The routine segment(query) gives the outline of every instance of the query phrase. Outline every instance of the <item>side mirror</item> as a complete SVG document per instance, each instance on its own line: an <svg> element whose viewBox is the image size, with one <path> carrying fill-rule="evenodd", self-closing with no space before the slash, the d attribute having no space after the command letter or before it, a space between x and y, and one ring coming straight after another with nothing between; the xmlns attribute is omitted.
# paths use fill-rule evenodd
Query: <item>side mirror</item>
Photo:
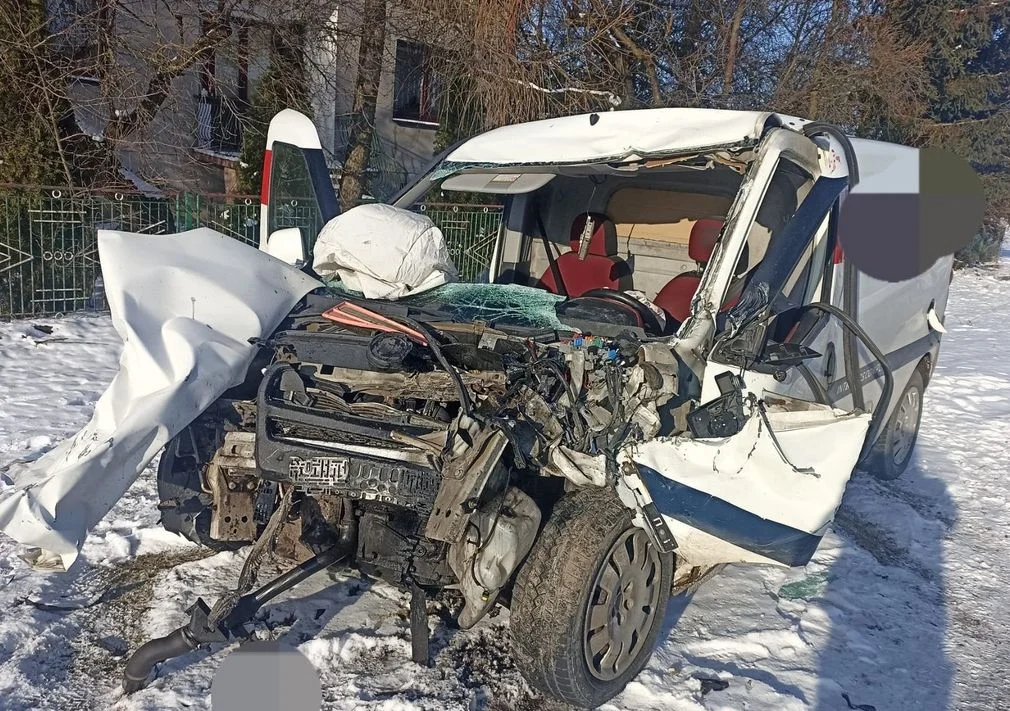
<svg viewBox="0 0 1010 711"><path fill-rule="evenodd" d="M823 355L802 344L801 343L769 343L762 353L758 362L763 365L785 367L798 365L809 359L819 358Z"/></svg>
<svg viewBox="0 0 1010 711"><path fill-rule="evenodd" d="M766 323L761 320L751 320L738 330L733 332L727 331L714 346L713 353L725 362L746 367L754 364L763 349L766 332Z"/></svg>
<svg viewBox="0 0 1010 711"><path fill-rule="evenodd" d="M305 262L305 258L301 229L296 227L277 230L271 233L268 238L265 251L272 256L295 266L299 266Z"/></svg>

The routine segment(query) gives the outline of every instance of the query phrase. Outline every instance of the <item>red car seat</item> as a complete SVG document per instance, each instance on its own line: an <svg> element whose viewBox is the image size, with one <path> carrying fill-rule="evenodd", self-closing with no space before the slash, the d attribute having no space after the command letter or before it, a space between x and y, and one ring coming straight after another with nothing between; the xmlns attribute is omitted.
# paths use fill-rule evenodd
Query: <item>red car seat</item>
<svg viewBox="0 0 1010 711"><path fill-rule="evenodd" d="M677 275L662 288L653 301L678 322L683 322L690 314L691 301L701 281L702 271L711 257L725 222L718 219L700 219L694 224L689 239L688 256L698 264L698 269Z"/></svg>
<svg viewBox="0 0 1010 711"><path fill-rule="evenodd" d="M615 223L605 215L597 213L582 213L574 219L570 233L570 251L559 256L556 261L556 266L569 297L576 297L597 288L620 290L631 288L631 269L628 263L616 256L618 252L618 243ZM536 285L554 293L562 293L555 279L553 269L549 266ZM588 220L592 221L591 228L593 232L585 261L578 258L580 239Z"/></svg>

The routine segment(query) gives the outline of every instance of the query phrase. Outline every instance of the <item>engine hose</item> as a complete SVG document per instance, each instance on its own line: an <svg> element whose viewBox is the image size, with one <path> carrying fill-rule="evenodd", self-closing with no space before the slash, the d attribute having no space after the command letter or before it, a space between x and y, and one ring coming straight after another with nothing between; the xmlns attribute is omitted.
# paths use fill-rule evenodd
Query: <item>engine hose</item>
<svg viewBox="0 0 1010 711"><path fill-rule="evenodd" d="M469 394L458 371L447 361L437 341L437 335L433 329L413 319L404 317L399 320L421 332L426 338L429 348L436 359L453 381L457 389L463 414L479 422L483 422L483 417L474 411Z"/></svg>
<svg viewBox="0 0 1010 711"><path fill-rule="evenodd" d="M167 636L147 642L132 655L125 666L122 686L125 693L130 694L144 687L148 676L156 664L185 654L204 644L223 643L235 638L236 630L253 618L263 604L315 574L347 557L353 551L358 523L354 520L341 527L341 534L337 544L271 581L254 592L244 595L228 607L228 617L220 623L211 618L211 610L200 598L190 610L190 621Z"/></svg>
<svg viewBox="0 0 1010 711"><path fill-rule="evenodd" d="M130 694L143 688L149 675L156 664L184 654L197 648L200 644L192 635L187 627L182 627L166 636L149 641L140 647L130 658L125 667L123 681L123 689L125 693Z"/></svg>

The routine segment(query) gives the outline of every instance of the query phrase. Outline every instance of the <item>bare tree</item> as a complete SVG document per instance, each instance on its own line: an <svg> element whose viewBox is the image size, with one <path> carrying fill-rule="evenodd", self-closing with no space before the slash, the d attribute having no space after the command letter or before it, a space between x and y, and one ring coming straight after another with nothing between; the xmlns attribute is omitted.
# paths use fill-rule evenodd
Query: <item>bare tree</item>
<svg viewBox="0 0 1010 711"><path fill-rule="evenodd" d="M834 122L852 131L915 142L954 141L981 155L985 127L1003 130L1007 72L998 65L1006 33L996 20L1004 6L964 0L956 13L942 0L343 0L105 0L0 0L0 120L23 138L4 141L0 177L9 176L24 137L45 137L45 150L35 151L63 182L116 181L119 162L126 155L144 165L147 180L187 178L172 161L192 161L193 123L192 94L204 89L232 109L245 126L247 187L255 187L267 120L274 111L289 104L313 114L325 135L347 118L346 144L334 138L325 144L347 147L342 159L340 189L343 205L355 204L366 190L375 164L377 102L399 37L429 45L442 90L439 99L442 143L499 125L572 113L656 106L687 106L774 110ZM935 96L939 85L950 96L971 98L979 111L960 110ZM973 59L957 47L974 46L972 37L990 37L988 53ZM252 56L261 50L271 70L254 79ZM85 11L46 18L46 10L62 3ZM249 65L247 75L207 70ZM334 75L352 75L350 83L336 87ZM7 107L34 106L27 117ZM341 17L358 15L359 22L336 21L337 6ZM943 36L931 36L930 26L941 27Z"/></svg>
<svg viewBox="0 0 1010 711"><path fill-rule="evenodd" d="M63 80L71 67L67 60L50 49L46 3L42 0L32 0L22 3L7 1L0 8L0 122L3 138L0 142L0 182L20 180L34 183L73 182L78 175L92 175L87 168L98 149L94 142L76 130L73 112Z"/></svg>
<svg viewBox="0 0 1010 711"><path fill-rule="evenodd" d="M357 73L354 90L353 113L347 153L342 168L339 193L341 205L348 207L360 202L364 189L364 178L369 162L373 138L376 108L383 63L383 58L386 36L387 11L386 0L365 0L363 7Z"/></svg>
<svg viewBox="0 0 1010 711"><path fill-rule="evenodd" d="M332 21L337 0L172 0L27 0L0 0L6 11L0 13L0 76L5 98L15 105L30 105L43 117L48 142L56 147L59 180L68 184L89 186L121 182L120 169L125 163L141 167L149 182L191 184L202 163L192 150L197 132L197 102L214 102L214 109L239 124L247 120L249 98L254 94L253 68L259 77L268 66L282 64L292 79L310 58L303 41L306 26L319 35L339 33ZM291 80L292 93L305 101L305 83ZM4 161L14 142L31 138L27 132L4 144Z"/></svg>

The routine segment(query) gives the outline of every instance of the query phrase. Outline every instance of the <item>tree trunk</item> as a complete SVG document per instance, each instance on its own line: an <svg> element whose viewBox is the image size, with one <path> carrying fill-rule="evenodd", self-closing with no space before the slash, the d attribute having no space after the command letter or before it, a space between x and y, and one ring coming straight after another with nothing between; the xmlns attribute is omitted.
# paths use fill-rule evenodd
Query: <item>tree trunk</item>
<svg viewBox="0 0 1010 711"><path fill-rule="evenodd" d="M348 135L348 151L343 163L340 181L340 199L341 209L345 210L359 203L364 191L364 179L371 155L378 90L381 75L386 23L386 0L365 0L363 14L357 73L350 129Z"/></svg>
<svg viewBox="0 0 1010 711"><path fill-rule="evenodd" d="M810 119L819 119L821 83L823 78L824 64L828 55L837 44L839 31L848 18L848 14L845 0L833 0L831 12L825 35L813 67L808 104L807 115Z"/></svg>
<svg viewBox="0 0 1010 711"><path fill-rule="evenodd" d="M216 48L231 36L230 14L224 14L215 17L201 36L190 46L179 52L172 58L159 65L149 80L137 107L130 112L120 111L108 123L105 130L105 139L114 143L148 128L172 92L173 82L198 62L213 54Z"/></svg>

